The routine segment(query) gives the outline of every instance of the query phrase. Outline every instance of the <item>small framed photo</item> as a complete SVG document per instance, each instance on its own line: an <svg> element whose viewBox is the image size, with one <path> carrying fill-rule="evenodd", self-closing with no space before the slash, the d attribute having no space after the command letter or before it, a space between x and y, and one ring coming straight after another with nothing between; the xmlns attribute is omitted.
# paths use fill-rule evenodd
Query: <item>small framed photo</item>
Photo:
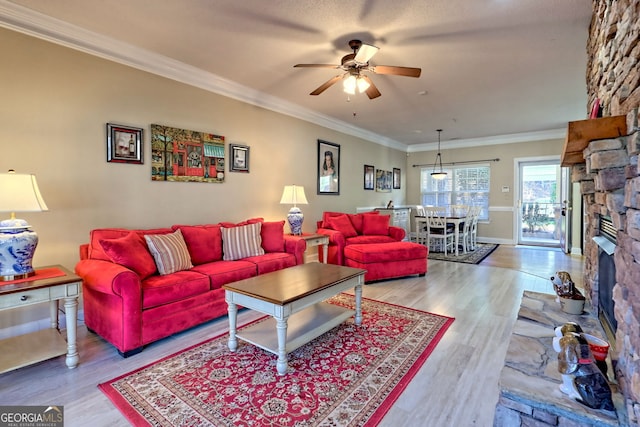
<svg viewBox="0 0 640 427"><path fill-rule="evenodd" d="M364 165L364 190L374 190L375 184L375 169L373 165Z"/></svg>
<svg viewBox="0 0 640 427"><path fill-rule="evenodd" d="M121 125L107 123L107 162L113 162L139 164L143 164L143 129Z"/></svg>
<svg viewBox="0 0 640 427"><path fill-rule="evenodd" d="M230 144L230 169L229 167L230 172L240 172L249 173L250 148L249 146L234 144Z"/></svg>
<svg viewBox="0 0 640 427"><path fill-rule="evenodd" d="M329 142L318 140L318 162L317 185L317 195L340 195L340 145Z"/></svg>
<svg viewBox="0 0 640 427"><path fill-rule="evenodd" d="M392 171L381 170L379 168L376 172L376 192L391 192L392 182Z"/></svg>
<svg viewBox="0 0 640 427"><path fill-rule="evenodd" d="M401 187L401 169L397 168L393 168L393 189L400 189Z"/></svg>

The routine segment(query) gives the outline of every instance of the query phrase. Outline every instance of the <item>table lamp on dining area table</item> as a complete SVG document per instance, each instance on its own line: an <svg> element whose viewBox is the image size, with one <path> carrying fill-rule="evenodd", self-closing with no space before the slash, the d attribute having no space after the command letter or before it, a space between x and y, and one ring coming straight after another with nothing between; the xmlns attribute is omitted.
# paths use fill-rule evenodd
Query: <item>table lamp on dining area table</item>
<svg viewBox="0 0 640 427"><path fill-rule="evenodd" d="M28 278L36 273L31 264L38 241L38 237L26 220L15 218L15 212L34 212L47 211L48 208L41 195L38 187L35 175L29 174L19 174L12 170L0 175L0 212L11 212L10 218L0 221L0 282Z"/></svg>
<svg viewBox="0 0 640 427"><path fill-rule="evenodd" d="M291 185L284 186L284 188L280 202L280 204L293 204L293 206L288 213L287 218L292 235L302 235L302 227L304 216L301 210L297 206L297 204L308 204L305 194L303 186Z"/></svg>

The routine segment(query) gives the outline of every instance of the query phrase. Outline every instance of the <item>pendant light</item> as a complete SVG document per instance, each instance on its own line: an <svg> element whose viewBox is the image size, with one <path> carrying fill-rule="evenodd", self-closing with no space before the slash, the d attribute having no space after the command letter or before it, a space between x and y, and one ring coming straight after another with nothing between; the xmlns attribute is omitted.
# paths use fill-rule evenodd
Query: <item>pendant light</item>
<svg viewBox="0 0 640 427"><path fill-rule="evenodd" d="M443 129L437 129L438 135L438 150L435 162L434 163L434 168L431 174L432 178L438 180L442 180L447 177L447 173L443 171L442 165L442 161L440 149L440 136ZM436 171L436 166L439 165L439 171Z"/></svg>

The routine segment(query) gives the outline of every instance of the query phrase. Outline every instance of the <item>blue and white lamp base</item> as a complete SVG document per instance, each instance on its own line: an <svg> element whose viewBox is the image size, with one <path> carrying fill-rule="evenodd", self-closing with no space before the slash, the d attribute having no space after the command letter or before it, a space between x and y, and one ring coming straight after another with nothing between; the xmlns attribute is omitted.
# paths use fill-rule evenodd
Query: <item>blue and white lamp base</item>
<svg viewBox="0 0 640 427"><path fill-rule="evenodd" d="M29 229L29 225L24 222L24 224L8 223L10 221L23 221L21 220L8 220L6 221L0 221L0 282L5 281L24 279L35 274L35 271L32 266L32 261L35 250L38 243L38 237L36 233Z"/></svg>
<svg viewBox="0 0 640 427"><path fill-rule="evenodd" d="M304 218L303 214L299 208L294 206L290 210L287 216L287 219L291 230L291 234L296 235L302 235L302 226Z"/></svg>

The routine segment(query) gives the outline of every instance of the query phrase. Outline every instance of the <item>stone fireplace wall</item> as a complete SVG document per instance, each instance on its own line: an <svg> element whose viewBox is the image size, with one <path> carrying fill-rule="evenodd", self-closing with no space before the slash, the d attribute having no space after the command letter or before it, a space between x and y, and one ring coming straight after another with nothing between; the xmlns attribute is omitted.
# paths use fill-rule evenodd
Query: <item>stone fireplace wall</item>
<svg viewBox="0 0 640 427"><path fill-rule="evenodd" d="M616 268L616 283L613 290L617 328L613 358L616 362L616 376L626 401L630 426L640 426L640 177L638 171L638 155L640 151L640 134L638 128L640 97L640 0L593 0L594 13L591 24L587 49L589 60L586 76L589 102L587 108L588 113L595 99L600 99L604 116L626 115L628 135L618 138L592 141L584 151L585 163L573 166L572 180L580 183L585 209L585 291L593 306L597 308L598 294L598 247L592 239L598 232L598 220L601 215L610 216L618 232L614 257Z"/></svg>

